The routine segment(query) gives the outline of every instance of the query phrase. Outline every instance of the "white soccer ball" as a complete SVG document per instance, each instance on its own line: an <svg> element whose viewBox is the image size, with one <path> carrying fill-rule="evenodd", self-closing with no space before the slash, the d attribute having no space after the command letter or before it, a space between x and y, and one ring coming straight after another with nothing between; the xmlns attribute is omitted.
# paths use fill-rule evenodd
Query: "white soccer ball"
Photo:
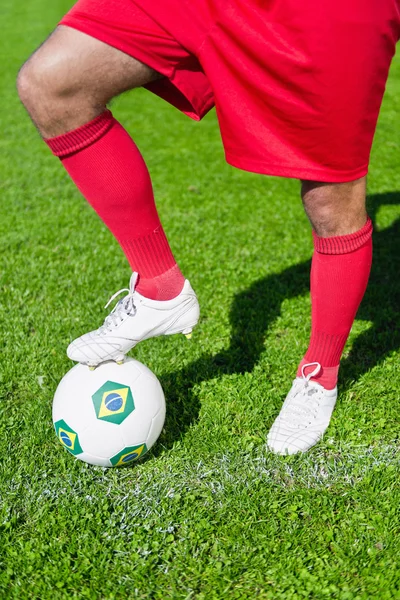
<svg viewBox="0 0 400 600"><path fill-rule="evenodd" d="M163 390L156 376L145 365L131 358L127 358L121 366L112 361L103 363L92 371L86 366L79 364L73 367L63 378L57 388L53 402L53 421L57 437L63 446L77 458L90 464L111 467L129 464L141 457L150 449L160 435L165 419L165 400Z"/></svg>

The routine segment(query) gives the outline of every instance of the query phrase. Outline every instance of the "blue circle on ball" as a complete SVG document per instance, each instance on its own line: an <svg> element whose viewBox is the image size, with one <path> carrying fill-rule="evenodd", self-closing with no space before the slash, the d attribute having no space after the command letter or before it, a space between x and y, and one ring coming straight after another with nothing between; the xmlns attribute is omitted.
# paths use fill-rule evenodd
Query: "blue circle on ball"
<svg viewBox="0 0 400 600"><path fill-rule="evenodd" d="M66 432L61 432L60 437L63 444L69 447L73 446L72 445L72 441Z"/></svg>
<svg viewBox="0 0 400 600"><path fill-rule="evenodd" d="M136 458L137 458L138 454L135 452L128 454L122 458L122 462L128 462Z"/></svg>
<svg viewBox="0 0 400 600"><path fill-rule="evenodd" d="M105 400L105 405L108 410L114 412L114 411L118 411L123 405L123 398L117 393L113 392L109 394L108 394Z"/></svg>

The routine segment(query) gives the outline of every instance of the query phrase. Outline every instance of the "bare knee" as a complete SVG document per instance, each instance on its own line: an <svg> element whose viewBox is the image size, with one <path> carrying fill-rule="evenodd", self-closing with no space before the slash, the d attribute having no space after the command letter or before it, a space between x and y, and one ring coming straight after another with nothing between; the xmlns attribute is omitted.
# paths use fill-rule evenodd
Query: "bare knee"
<svg viewBox="0 0 400 600"><path fill-rule="evenodd" d="M307 181L302 181L302 198L305 210L312 225L317 234L324 237L349 234L357 231L365 225L367 219L365 202L366 194L366 177L354 181L336 184Z"/></svg>
<svg viewBox="0 0 400 600"><path fill-rule="evenodd" d="M108 98L102 98L93 91L90 86L85 86L80 75L75 69L71 54L67 49L61 47L53 51L47 51L46 43L22 66L17 79L17 90L21 101L24 105L37 127L44 137L51 137L65 132L81 125L101 113Z"/></svg>
<svg viewBox="0 0 400 600"><path fill-rule="evenodd" d="M68 27L58 27L48 39L30 58L22 68L18 76L17 87L20 98L33 120L44 137L56 136L78 127L98 116L113 97L129 89L141 86L159 77L158 73L133 58L98 40Z"/></svg>
<svg viewBox="0 0 400 600"><path fill-rule="evenodd" d="M44 111L44 107L51 101L53 110L57 109L57 103L74 96L77 92L68 83L64 75L64 67L62 57L51 57L50 61L48 56L37 56L34 54L22 67L18 75L17 82L17 91L22 102L28 111L32 116L39 115Z"/></svg>
<svg viewBox="0 0 400 600"><path fill-rule="evenodd" d="M29 110L29 108L32 89L30 78L30 70L26 62L21 68L18 74L17 80L16 84L19 97L24 106Z"/></svg>

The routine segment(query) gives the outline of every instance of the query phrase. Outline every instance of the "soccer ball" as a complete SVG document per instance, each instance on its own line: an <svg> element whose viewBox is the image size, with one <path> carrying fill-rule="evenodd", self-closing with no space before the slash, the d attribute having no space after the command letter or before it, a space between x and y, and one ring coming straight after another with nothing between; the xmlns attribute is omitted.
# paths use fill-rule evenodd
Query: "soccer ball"
<svg viewBox="0 0 400 600"><path fill-rule="evenodd" d="M57 388L53 402L53 421L57 437L63 446L77 458L91 464L109 467L130 464L145 454L159 437L165 420L165 401L162 388L157 378L146 366L131 358L127 358L121 366L112 361L102 363L94 371L80 364L73 367L63 378Z"/></svg>

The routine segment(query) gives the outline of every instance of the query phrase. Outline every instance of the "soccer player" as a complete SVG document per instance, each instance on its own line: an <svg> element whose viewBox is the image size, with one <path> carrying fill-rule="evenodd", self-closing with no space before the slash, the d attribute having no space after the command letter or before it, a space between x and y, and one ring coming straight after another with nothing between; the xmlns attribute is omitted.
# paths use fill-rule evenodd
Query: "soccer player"
<svg viewBox="0 0 400 600"><path fill-rule="evenodd" d="M44 140L120 244L133 271L127 295L118 302L101 327L74 340L66 350L71 359L93 367L105 360L123 361L125 353L145 338L174 333L190 334L200 317L197 297L175 261L156 210L149 173L135 143L106 107L111 98L129 89L145 86L194 119L201 119L215 104L227 161L233 166L252 172L300 179L303 204L313 229L314 247L311 275L312 325L310 342L281 411L269 433L267 443L272 452L291 454L309 449L321 438L329 423L337 396L337 379L341 354L368 282L372 255L372 225L365 208L366 180L371 145L391 61L400 32L400 0L265 0L79 0L51 35L22 67L18 79L19 95Z"/></svg>

